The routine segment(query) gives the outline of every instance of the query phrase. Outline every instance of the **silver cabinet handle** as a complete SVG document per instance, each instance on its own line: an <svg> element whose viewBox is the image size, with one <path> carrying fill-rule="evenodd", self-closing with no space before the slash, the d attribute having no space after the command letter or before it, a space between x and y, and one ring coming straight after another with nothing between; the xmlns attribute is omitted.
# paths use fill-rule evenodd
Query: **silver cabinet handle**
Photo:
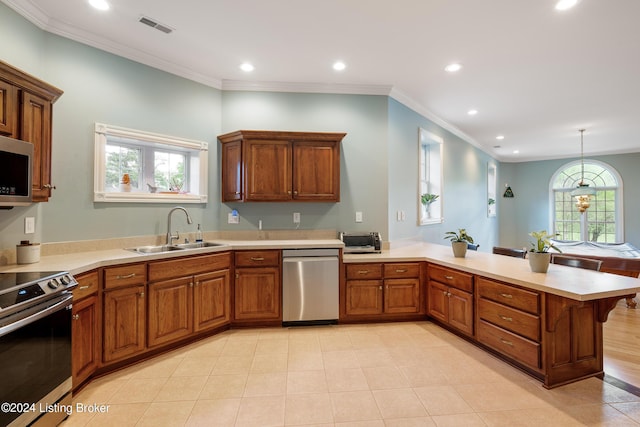
<svg viewBox="0 0 640 427"><path fill-rule="evenodd" d="M264 261L264 257L251 257L250 259L253 261Z"/></svg>
<svg viewBox="0 0 640 427"><path fill-rule="evenodd" d="M369 272L369 270L360 270L359 269L358 274L362 275L370 273Z"/></svg>
<svg viewBox="0 0 640 427"><path fill-rule="evenodd" d="M502 338L500 338L500 340L503 344L513 347L513 342L506 340Z"/></svg>
<svg viewBox="0 0 640 427"><path fill-rule="evenodd" d="M445 277L444 275L445 279L449 280L453 280L454 278L453 276L445 275Z"/></svg>
<svg viewBox="0 0 640 427"><path fill-rule="evenodd" d="M501 293L500 296L501 296L508 299L512 299L513 297L513 295L509 294Z"/></svg>
<svg viewBox="0 0 640 427"><path fill-rule="evenodd" d="M398 273L404 273L408 271L407 269L396 269L395 272Z"/></svg>
<svg viewBox="0 0 640 427"><path fill-rule="evenodd" d="M127 279L135 277L137 275L134 273L130 273L132 274L124 275L118 275L117 274L116 279L120 280L123 279Z"/></svg>
<svg viewBox="0 0 640 427"><path fill-rule="evenodd" d="M502 316L504 315L499 315L499 317L503 320L511 322L513 321L513 318L512 317Z"/></svg>
<svg viewBox="0 0 640 427"><path fill-rule="evenodd" d="M49 184L45 184L44 183L43 188L50 189L56 189L56 186L54 185Z"/></svg>
<svg viewBox="0 0 640 427"><path fill-rule="evenodd" d="M76 289L80 290L84 290L89 288L91 286L87 285L83 285L85 286L81 286Z"/></svg>

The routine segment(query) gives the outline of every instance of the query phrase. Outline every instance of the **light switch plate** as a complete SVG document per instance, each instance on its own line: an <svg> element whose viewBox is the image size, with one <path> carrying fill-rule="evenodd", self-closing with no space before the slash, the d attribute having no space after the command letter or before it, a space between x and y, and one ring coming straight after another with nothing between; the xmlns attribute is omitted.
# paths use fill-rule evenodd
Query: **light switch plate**
<svg viewBox="0 0 640 427"><path fill-rule="evenodd" d="M293 223L295 224L299 224L301 219L300 214L301 213L295 212L293 214Z"/></svg>
<svg viewBox="0 0 640 427"><path fill-rule="evenodd" d="M35 217L25 217L25 234L31 234L35 233Z"/></svg>
<svg viewBox="0 0 640 427"><path fill-rule="evenodd" d="M363 215L361 211L357 211L355 214L355 222L359 223L363 222Z"/></svg>

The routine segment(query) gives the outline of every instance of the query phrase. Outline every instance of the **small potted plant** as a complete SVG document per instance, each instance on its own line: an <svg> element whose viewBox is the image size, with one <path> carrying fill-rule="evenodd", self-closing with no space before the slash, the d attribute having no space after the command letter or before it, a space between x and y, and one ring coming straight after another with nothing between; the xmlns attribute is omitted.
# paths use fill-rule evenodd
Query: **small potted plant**
<svg viewBox="0 0 640 427"><path fill-rule="evenodd" d="M562 251L551 242L551 239L559 234L548 234L546 230L528 233L530 236L537 240L535 243L531 242L532 247L529 252L528 256L530 267L532 272L546 273L550 262L551 255L548 250L552 249L561 253Z"/></svg>
<svg viewBox="0 0 640 427"><path fill-rule="evenodd" d="M427 193L425 193L420 196L422 206L425 206L425 211L428 219L429 218L431 217L430 210L430 205L438 199L439 195L435 194Z"/></svg>
<svg viewBox="0 0 640 427"><path fill-rule="evenodd" d="M467 251L467 247L468 243L474 243L473 238L467 234L466 229L458 229L458 232L450 231L445 233L445 239L451 240L452 249L455 257L464 258Z"/></svg>

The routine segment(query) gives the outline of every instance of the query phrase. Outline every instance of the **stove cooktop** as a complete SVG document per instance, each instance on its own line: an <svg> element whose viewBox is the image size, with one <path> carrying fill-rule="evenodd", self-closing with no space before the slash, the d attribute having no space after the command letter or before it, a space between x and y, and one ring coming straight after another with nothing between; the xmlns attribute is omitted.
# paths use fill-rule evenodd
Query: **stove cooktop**
<svg viewBox="0 0 640 427"><path fill-rule="evenodd" d="M67 272L53 271L54 272L31 272L9 273L0 273L0 315L4 316L15 312L32 305L36 304L41 300L56 295L74 288L77 284L72 275Z"/></svg>

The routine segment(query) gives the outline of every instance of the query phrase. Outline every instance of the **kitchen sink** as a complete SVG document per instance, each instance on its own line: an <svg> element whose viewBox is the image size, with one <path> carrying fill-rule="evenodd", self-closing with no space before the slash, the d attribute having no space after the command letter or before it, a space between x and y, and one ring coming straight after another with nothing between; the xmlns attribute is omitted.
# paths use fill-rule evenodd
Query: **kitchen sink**
<svg viewBox="0 0 640 427"><path fill-rule="evenodd" d="M225 246L226 244L221 243L209 242L196 242L192 243L188 243L172 245L151 245L128 248L126 249L134 252L143 254L147 254L162 253L174 251L182 251L184 250L211 247Z"/></svg>

